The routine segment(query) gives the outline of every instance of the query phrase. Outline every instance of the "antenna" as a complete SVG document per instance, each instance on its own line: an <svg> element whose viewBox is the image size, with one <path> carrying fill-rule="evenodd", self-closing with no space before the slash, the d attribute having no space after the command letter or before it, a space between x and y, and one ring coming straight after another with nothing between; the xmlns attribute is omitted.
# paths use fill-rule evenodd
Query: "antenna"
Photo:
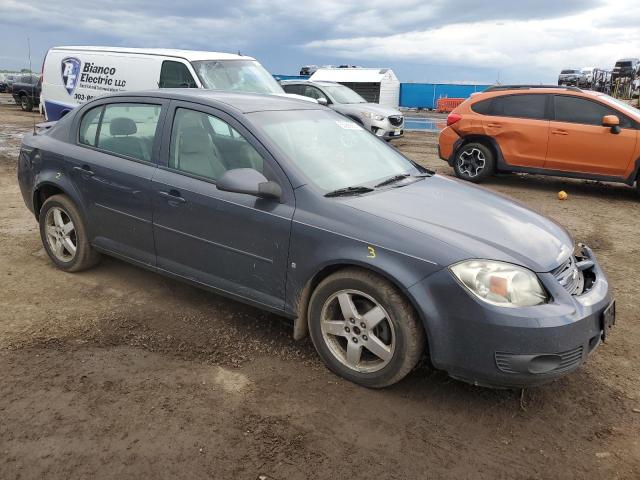
<svg viewBox="0 0 640 480"><path fill-rule="evenodd" d="M31 53L30 38L28 37L27 36L28 50L29 69L30 73L30 81L32 82L33 80L33 74L31 58ZM33 134L36 135L36 122L32 112L31 113L31 114L33 122ZM32 87L32 100L35 99L35 84L31 83Z"/></svg>

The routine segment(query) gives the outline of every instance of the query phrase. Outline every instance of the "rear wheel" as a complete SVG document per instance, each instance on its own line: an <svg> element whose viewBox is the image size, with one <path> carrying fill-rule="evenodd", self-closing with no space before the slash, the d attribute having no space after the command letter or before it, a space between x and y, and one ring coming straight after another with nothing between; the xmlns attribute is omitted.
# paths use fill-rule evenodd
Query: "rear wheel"
<svg viewBox="0 0 640 480"><path fill-rule="evenodd" d="M367 387L380 388L396 383L408 374L415 366L423 354L425 343L425 334L419 319L406 298L385 280L370 272L358 269L346 269L328 277L320 283L312 295L309 306L310 335L318 353L331 371L351 381Z"/></svg>
<svg viewBox="0 0 640 480"><path fill-rule="evenodd" d="M454 162L454 170L457 177L469 181L476 183L483 181L495 171L495 160L493 152L483 144L472 142L464 145L457 150Z"/></svg>
<svg viewBox="0 0 640 480"><path fill-rule="evenodd" d="M39 214L40 232L43 244L50 258L58 268L70 272L75 272L87 269L95 265L101 257L89 244L85 226L81 216L74 203L65 195L55 195L48 198L43 205Z"/></svg>
<svg viewBox="0 0 640 480"><path fill-rule="evenodd" d="M20 98L20 105L22 110L27 112L31 112L33 109L33 105L31 99L26 95L22 95Z"/></svg>

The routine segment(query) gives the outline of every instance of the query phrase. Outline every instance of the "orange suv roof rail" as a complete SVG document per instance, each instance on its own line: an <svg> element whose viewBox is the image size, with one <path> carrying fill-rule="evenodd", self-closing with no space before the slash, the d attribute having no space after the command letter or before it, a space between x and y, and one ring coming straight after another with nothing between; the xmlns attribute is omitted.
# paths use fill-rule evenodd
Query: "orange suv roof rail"
<svg viewBox="0 0 640 480"><path fill-rule="evenodd" d="M582 92L582 90L577 87L573 86L544 85L543 85L493 85L483 91L485 92L506 90L525 89L537 89L541 88L546 89L560 89L572 91L577 92Z"/></svg>

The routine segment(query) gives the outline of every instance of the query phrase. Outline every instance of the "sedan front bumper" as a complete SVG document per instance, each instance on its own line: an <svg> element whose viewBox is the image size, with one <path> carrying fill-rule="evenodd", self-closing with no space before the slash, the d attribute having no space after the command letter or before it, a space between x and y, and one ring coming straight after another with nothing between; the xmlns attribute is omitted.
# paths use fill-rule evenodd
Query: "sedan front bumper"
<svg viewBox="0 0 640 480"><path fill-rule="evenodd" d="M607 279L593 257L595 281L587 293L577 296L570 295L551 273L537 274L552 298L549 303L533 307L513 308L493 306L477 298L458 283L448 269L443 269L410 288L410 292L420 308L428 338L431 360L435 367L446 371L453 377L477 385L507 388L517 388L545 383L571 372L585 362L588 356L600 344L603 328L603 312L612 304Z"/></svg>

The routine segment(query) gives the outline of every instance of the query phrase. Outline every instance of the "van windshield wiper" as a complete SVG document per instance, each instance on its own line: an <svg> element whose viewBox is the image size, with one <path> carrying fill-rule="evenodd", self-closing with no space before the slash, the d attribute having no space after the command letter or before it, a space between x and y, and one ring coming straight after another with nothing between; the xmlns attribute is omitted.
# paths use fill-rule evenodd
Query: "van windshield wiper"
<svg viewBox="0 0 640 480"><path fill-rule="evenodd" d="M333 197L353 195L364 193L372 192L374 189L370 187L362 186L351 186L349 187L341 188L327 193L323 196L328 197Z"/></svg>

